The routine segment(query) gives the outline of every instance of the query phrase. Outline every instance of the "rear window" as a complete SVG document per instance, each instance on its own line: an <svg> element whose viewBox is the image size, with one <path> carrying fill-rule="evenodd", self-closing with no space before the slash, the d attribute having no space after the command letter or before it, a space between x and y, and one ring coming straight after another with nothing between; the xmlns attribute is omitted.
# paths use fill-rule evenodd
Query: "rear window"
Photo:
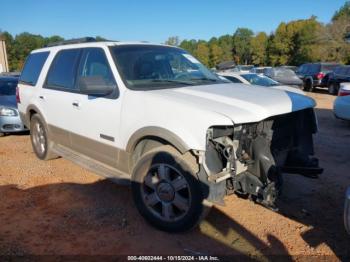
<svg viewBox="0 0 350 262"><path fill-rule="evenodd" d="M29 55L26 61L20 77L20 83L22 83L30 85L35 86L37 82L43 66L49 54L49 52L40 52L38 53L34 53Z"/></svg>
<svg viewBox="0 0 350 262"><path fill-rule="evenodd" d="M307 73L311 74L309 73L313 74L317 73L321 71L320 69L320 65L318 64L311 64L308 66Z"/></svg>
<svg viewBox="0 0 350 262"><path fill-rule="evenodd" d="M16 88L18 81L16 80L0 80L0 96L11 96L16 94Z"/></svg>
<svg viewBox="0 0 350 262"><path fill-rule="evenodd" d="M320 71L326 72L330 72L334 70L337 66L340 66L337 64L323 64L322 66L322 70Z"/></svg>
<svg viewBox="0 0 350 262"><path fill-rule="evenodd" d="M50 68L47 78L47 82L46 86L47 88L62 89L69 89L71 90L76 89L75 80L76 73L81 51L81 49L69 49L67 50L63 50L58 53L55 58Z"/></svg>

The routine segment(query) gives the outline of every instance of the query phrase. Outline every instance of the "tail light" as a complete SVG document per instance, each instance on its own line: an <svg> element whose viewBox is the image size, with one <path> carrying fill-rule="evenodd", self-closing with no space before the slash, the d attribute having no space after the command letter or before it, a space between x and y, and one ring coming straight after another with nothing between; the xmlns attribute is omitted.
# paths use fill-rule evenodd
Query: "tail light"
<svg viewBox="0 0 350 262"><path fill-rule="evenodd" d="M316 77L317 79L321 79L326 75L322 72L321 72L317 74Z"/></svg>
<svg viewBox="0 0 350 262"><path fill-rule="evenodd" d="M350 95L350 83L342 83L339 90L338 95L339 96L346 96Z"/></svg>
<svg viewBox="0 0 350 262"><path fill-rule="evenodd" d="M17 104L21 103L20 98L19 92L19 88L17 86L16 88L16 100Z"/></svg>

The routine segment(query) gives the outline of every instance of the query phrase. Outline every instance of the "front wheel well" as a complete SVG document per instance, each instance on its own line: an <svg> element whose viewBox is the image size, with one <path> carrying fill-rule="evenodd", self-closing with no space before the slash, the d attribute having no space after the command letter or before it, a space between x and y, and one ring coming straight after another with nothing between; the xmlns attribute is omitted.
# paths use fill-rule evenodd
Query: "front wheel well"
<svg viewBox="0 0 350 262"><path fill-rule="evenodd" d="M134 148L131 154L131 166L134 166L137 161L141 156L150 151L156 148L161 146L168 145L173 147L176 148L176 147L166 140L159 137L153 136L148 136L140 139L139 140L134 147Z"/></svg>

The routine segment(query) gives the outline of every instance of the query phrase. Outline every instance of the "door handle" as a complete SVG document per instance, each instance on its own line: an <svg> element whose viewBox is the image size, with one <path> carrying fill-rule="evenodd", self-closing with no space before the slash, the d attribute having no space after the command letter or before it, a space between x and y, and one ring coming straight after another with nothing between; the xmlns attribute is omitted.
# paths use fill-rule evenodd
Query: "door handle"
<svg viewBox="0 0 350 262"><path fill-rule="evenodd" d="M80 107L80 103L76 101L75 101L72 103L73 107Z"/></svg>
<svg viewBox="0 0 350 262"><path fill-rule="evenodd" d="M40 95L39 98L40 99L44 100L46 98L44 96Z"/></svg>

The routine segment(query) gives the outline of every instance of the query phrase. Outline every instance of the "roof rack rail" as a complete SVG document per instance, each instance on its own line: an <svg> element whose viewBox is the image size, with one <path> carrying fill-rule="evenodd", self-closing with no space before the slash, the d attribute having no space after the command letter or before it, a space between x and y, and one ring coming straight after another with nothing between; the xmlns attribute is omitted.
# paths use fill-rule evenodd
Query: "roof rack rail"
<svg viewBox="0 0 350 262"><path fill-rule="evenodd" d="M74 44L83 43L93 42L97 42L97 40L93 37L84 37L82 38L81 38L65 40L57 42L50 43L46 45L46 47L50 47L62 45Z"/></svg>

